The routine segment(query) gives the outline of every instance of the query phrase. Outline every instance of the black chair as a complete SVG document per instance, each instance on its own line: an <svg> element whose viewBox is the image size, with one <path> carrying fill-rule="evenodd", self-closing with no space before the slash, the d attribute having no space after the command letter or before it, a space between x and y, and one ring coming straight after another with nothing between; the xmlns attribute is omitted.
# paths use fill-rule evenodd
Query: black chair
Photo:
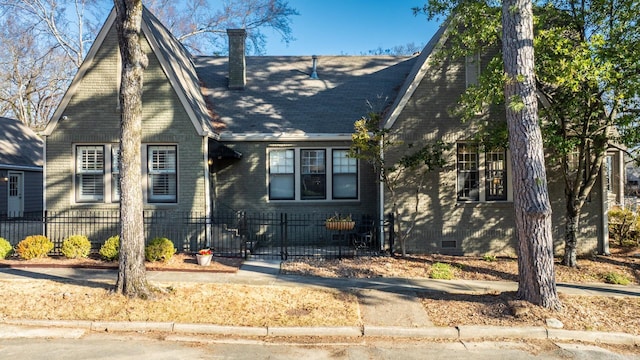
<svg viewBox="0 0 640 360"><path fill-rule="evenodd" d="M363 216L363 218L356 227L356 231L351 234L352 244L356 249L363 249L370 248L372 244L375 228L375 224L374 220L367 216Z"/></svg>

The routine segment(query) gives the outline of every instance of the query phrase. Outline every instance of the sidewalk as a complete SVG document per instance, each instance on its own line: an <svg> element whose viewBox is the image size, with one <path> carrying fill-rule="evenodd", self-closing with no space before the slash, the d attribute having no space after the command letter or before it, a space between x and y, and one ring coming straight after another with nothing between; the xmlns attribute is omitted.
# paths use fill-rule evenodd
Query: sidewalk
<svg viewBox="0 0 640 360"><path fill-rule="evenodd" d="M0 338L41 333L27 329L22 332L15 330L14 326L65 327L88 330L132 331L151 330L186 333L223 334L243 336L370 336L419 337L435 339L510 338L575 340L617 344L640 345L640 337L624 333L609 333L586 331L573 331L540 327L507 328L487 326L434 327L418 300L417 293L428 291L461 294L472 294L492 292L517 291L517 283L498 281L445 280L390 278L362 279L343 279L280 275L280 261L268 261L252 260L244 263L238 272L230 274L214 273L147 271L148 280L154 282L185 282L234 283L252 285L305 286L353 290L358 294L364 326L360 327L320 328L254 328L188 324L160 323L132 323L73 321L6 321L0 332ZM37 268L19 269L1 268L0 279L66 279L78 281L95 281L114 282L115 270L102 270L59 268ZM583 295L640 297L640 286L621 286L602 284L557 284L558 292L568 294Z"/></svg>

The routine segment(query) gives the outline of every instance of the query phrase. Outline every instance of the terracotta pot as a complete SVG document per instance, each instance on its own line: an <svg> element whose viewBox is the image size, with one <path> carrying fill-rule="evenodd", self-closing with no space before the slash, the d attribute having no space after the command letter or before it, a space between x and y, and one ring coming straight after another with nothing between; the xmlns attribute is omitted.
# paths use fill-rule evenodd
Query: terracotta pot
<svg viewBox="0 0 640 360"><path fill-rule="evenodd" d="M329 230L339 231L352 230L355 226L355 222L353 221L328 221L326 222L325 223L325 227Z"/></svg>
<svg viewBox="0 0 640 360"><path fill-rule="evenodd" d="M198 265L205 266L209 266L211 262L212 258L212 255L206 255L196 254Z"/></svg>

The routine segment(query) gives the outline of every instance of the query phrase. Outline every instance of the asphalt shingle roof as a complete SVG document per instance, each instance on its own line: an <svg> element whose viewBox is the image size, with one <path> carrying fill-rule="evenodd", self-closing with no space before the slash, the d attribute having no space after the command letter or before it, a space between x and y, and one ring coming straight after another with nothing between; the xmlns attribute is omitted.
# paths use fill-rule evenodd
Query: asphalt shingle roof
<svg viewBox="0 0 640 360"><path fill-rule="evenodd" d="M43 167L43 140L39 137L29 128L18 120L0 117L0 132L3 136L0 136L0 166L5 167L19 166L34 167Z"/></svg>
<svg viewBox="0 0 640 360"><path fill-rule="evenodd" d="M225 127L218 131L236 134L264 133L273 134L345 134L353 132L353 123L370 111L369 102L379 111L392 104L416 61L417 56L319 56L317 64L318 80L311 79L312 56L258 56L246 58L247 83L244 90L228 90L228 57L194 57L194 64L202 85L203 94Z"/></svg>
<svg viewBox="0 0 640 360"><path fill-rule="evenodd" d="M179 86L184 94L189 105L204 131L208 132L212 134L216 132L208 111L206 103L200 91L200 83L193 64L191 55L188 51L158 19L145 7L143 7L143 20L153 34L153 38L149 40L154 42L158 50L170 68L168 76L172 75L176 77L176 86Z"/></svg>

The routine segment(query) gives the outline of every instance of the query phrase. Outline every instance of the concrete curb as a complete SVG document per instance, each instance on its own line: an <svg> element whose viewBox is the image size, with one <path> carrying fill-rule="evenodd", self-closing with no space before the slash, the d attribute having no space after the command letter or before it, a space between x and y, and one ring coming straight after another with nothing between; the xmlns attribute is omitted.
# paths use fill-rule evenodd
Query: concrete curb
<svg viewBox="0 0 640 360"><path fill-rule="evenodd" d="M40 338L75 339L79 339L86 333L87 329L71 328L61 328L39 327L24 328L23 326L14 326L8 325L2 327L0 330L0 339L31 339Z"/></svg>
<svg viewBox="0 0 640 360"><path fill-rule="evenodd" d="M175 323L173 327L173 332L178 333L196 333L200 334L223 335L252 336L267 336L268 334L267 328L257 327L228 326L204 324L191 324Z"/></svg>
<svg viewBox="0 0 640 360"><path fill-rule="evenodd" d="M417 327L413 328L405 327L375 326L364 326L363 336L368 336L381 337L379 336L396 337L415 337L429 339L452 339L454 340L459 339L459 333L458 329L450 327Z"/></svg>
<svg viewBox="0 0 640 360"><path fill-rule="evenodd" d="M268 327L268 336L327 336L350 337L359 337L363 336L363 330L359 327Z"/></svg>
<svg viewBox="0 0 640 360"><path fill-rule="evenodd" d="M91 331L151 331L172 332L174 324L169 322L129 322L107 321L103 322L97 321L91 323Z"/></svg>
<svg viewBox="0 0 640 360"><path fill-rule="evenodd" d="M462 340L478 339L483 338L510 338L533 339L547 339L548 337L547 329L543 327L510 327L488 326L458 326L459 334L459 339Z"/></svg>
<svg viewBox="0 0 640 360"><path fill-rule="evenodd" d="M162 322L101 322L66 320L2 320L0 323L8 325L0 328L0 339L21 338L78 338L84 335L86 331L156 331L168 333L248 336L267 337L293 336L344 337L409 337L414 338L460 340L499 338L508 339L531 339L573 341L618 345L640 345L640 336L619 332L611 333L607 332L549 329L542 327L459 326L455 327L396 327L392 326L336 327L252 327Z"/></svg>
<svg viewBox="0 0 640 360"><path fill-rule="evenodd" d="M552 340L580 340L585 342L609 344L624 345L640 345L640 336L619 332L612 333L610 332L602 332L580 331L574 330L548 329L548 338Z"/></svg>

